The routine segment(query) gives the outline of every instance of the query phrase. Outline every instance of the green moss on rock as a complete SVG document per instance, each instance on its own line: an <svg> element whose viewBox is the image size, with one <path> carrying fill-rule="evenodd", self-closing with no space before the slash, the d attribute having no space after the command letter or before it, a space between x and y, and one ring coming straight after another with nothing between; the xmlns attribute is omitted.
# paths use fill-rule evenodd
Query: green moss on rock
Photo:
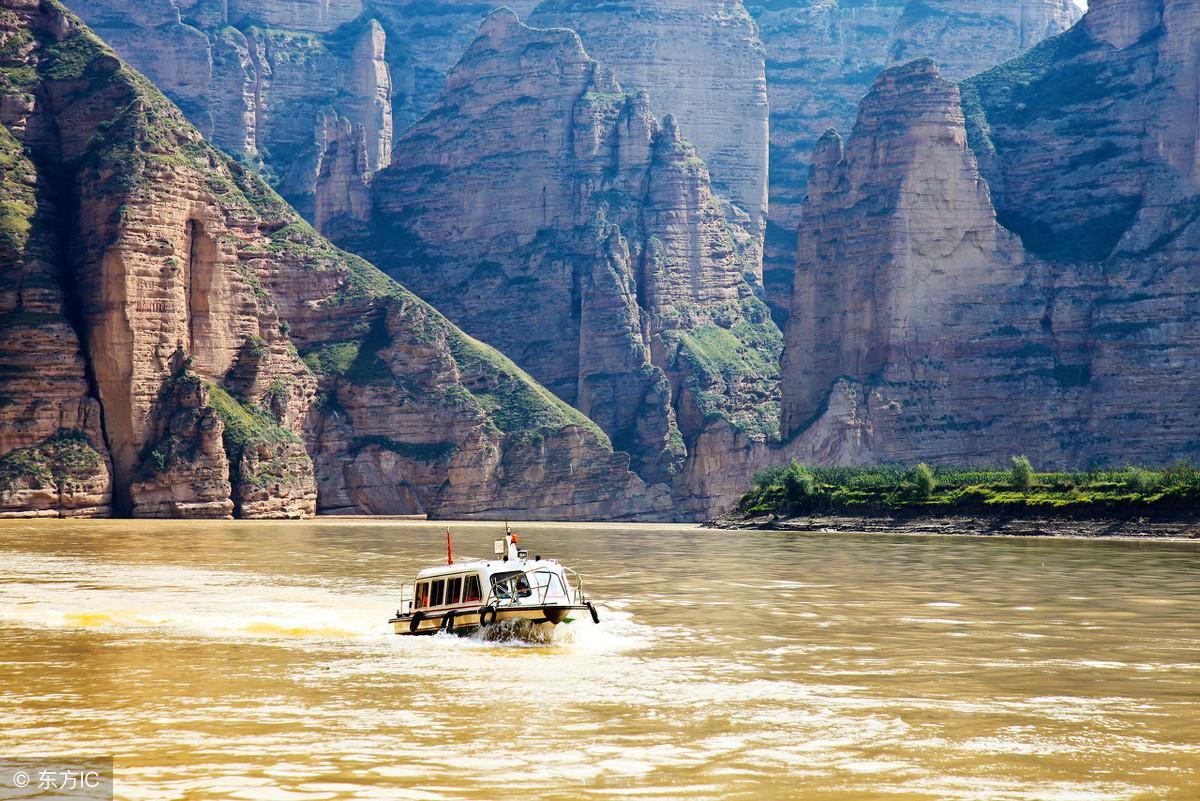
<svg viewBox="0 0 1200 801"><path fill-rule="evenodd" d="M64 483L99 474L105 470L104 458L90 443L83 432L71 429L64 429L40 445L14 450L0 458L0 492L21 488L47 488L60 486Z"/></svg>
<svg viewBox="0 0 1200 801"><path fill-rule="evenodd" d="M232 481L239 482L253 477L242 476L240 471L243 453L246 447L259 445L276 446L301 442L298 436L282 424L267 411L251 404L240 403L219 386L206 382L210 391L210 404L224 423L223 441L230 465L230 476Z"/></svg>

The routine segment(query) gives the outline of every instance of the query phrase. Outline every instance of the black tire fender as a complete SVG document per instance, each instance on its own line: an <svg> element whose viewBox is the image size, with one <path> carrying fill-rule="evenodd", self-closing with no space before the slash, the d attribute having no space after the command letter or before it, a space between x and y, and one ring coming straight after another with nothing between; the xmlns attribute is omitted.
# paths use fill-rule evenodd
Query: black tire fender
<svg viewBox="0 0 1200 801"><path fill-rule="evenodd" d="M586 602L585 605L589 612L594 623L595 624L599 624L600 620L599 615L594 605L590 602Z"/></svg>
<svg viewBox="0 0 1200 801"><path fill-rule="evenodd" d="M416 633L421 623L425 618L425 614L422 612L415 612L412 617L409 624L409 629L410 633Z"/></svg>
<svg viewBox="0 0 1200 801"><path fill-rule="evenodd" d="M479 622L481 627L490 625L496 621L497 615L497 611L494 607L489 605L483 608L480 613Z"/></svg>
<svg viewBox="0 0 1200 801"><path fill-rule="evenodd" d="M454 627L455 615L455 611L449 611L444 617L442 623L442 629L448 633L452 633Z"/></svg>

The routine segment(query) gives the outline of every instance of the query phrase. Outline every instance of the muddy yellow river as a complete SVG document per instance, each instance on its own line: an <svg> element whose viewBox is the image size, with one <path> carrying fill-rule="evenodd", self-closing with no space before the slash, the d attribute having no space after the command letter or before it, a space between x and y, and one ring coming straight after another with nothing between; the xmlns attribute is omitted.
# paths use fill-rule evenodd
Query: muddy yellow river
<svg viewBox="0 0 1200 801"><path fill-rule="evenodd" d="M855 799L1054 799L1200 799L1200 544L712 532L684 527L514 525L524 548L575 567L603 617L561 627L551 643L392 635L388 624L401 578L445 558L445 525L407 522L187 523L29 521L0 524L0 753L9 758L114 757L118 799L523 799ZM495 524L452 524L456 557L491 555Z"/></svg>

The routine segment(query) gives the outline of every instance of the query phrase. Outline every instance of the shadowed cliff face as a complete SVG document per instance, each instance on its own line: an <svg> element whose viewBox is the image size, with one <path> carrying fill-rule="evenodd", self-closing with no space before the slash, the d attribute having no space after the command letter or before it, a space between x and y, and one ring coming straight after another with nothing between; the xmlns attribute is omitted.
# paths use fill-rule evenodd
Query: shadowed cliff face
<svg viewBox="0 0 1200 801"><path fill-rule="evenodd" d="M673 480L704 428L724 419L761 441L773 432L778 333L746 281L754 260L729 233L721 205L711 192L707 167L672 120L656 121L645 95L626 95L606 67L591 59L572 30L531 30L503 9L490 16L476 41L448 76L445 91L429 114L398 141L392 166L375 177L374 214L369 224L343 240L437 305L468 332L497 346L558 395L587 414L634 457L635 468L649 481ZM679 487L685 503L691 503L691 488Z"/></svg>
<svg viewBox="0 0 1200 801"><path fill-rule="evenodd" d="M880 459L997 461L1023 451L1039 464L1064 466L1095 462L1163 462L1196 456L1200 421L1191 400L1200 381L1196 331L1196 223L1200 194L1194 166L1197 71L1193 56L1200 9L1190 3L1097 2L1075 29L961 85L961 95L920 62L883 74L862 106L857 125L843 146L831 133L816 149L803 221L784 376L785 435L799 433L789 449L835 461L860 462Z"/></svg>
<svg viewBox="0 0 1200 801"><path fill-rule="evenodd" d="M738 0L640 0L620 3L568 2L553 0L537 5L526 22L536 28L565 27L578 32L588 53L611 69L626 91L648 91L651 109L660 119L672 114L710 169L714 190L741 212L730 220L746 230L760 251L766 218L768 157L768 110L763 48L752 20Z"/></svg>
<svg viewBox="0 0 1200 801"><path fill-rule="evenodd" d="M884 0L868 3L833 0L746 0L745 6L756 21L766 53L768 91L771 109L770 156L770 218L768 223L765 277L769 300L777 310L787 307L801 206L807 191L808 171L812 151L822 133L830 127L848 132L856 118L858 105L881 70L923 57L933 57L948 80L961 80L1028 49L1041 40L1066 30L1081 14L1071 0Z"/></svg>
<svg viewBox="0 0 1200 801"><path fill-rule="evenodd" d="M369 265L328 245L260 180L208 144L171 104L53 0L11 2L0 14L4 85L0 98L0 166L6 177L0 213L6 289L0 314L0 389L15 400L0 407L0 513L108 513L110 495L117 511L143 516L304 516L320 507L348 511L552 515L583 518L667 514L666 493L648 491L598 429L493 350L466 337L430 308ZM25 402L41 391L46 403Z"/></svg>
<svg viewBox="0 0 1200 801"><path fill-rule="evenodd" d="M30 514L60 514L86 516L108 513L111 500L111 466L101 424L100 407L90 390L86 363L78 334L70 318L73 312L58 276L65 253L54 223L59 214L52 191L9 128L0 127L0 429L12 458L0 464L0 511L20 510ZM7 72L21 63L19 52L0 60L0 68ZM4 33L6 42L12 41L10 32Z"/></svg>

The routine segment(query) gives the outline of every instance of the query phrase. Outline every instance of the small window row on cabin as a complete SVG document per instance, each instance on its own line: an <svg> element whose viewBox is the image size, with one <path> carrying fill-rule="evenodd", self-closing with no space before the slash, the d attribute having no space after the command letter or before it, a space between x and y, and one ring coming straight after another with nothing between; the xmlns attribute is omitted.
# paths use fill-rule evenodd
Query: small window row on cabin
<svg viewBox="0 0 1200 801"><path fill-rule="evenodd" d="M475 573L463 576L454 576L449 578L418 582L416 590L414 608L418 609L457 605L463 603L476 603L482 600L480 578Z"/></svg>

